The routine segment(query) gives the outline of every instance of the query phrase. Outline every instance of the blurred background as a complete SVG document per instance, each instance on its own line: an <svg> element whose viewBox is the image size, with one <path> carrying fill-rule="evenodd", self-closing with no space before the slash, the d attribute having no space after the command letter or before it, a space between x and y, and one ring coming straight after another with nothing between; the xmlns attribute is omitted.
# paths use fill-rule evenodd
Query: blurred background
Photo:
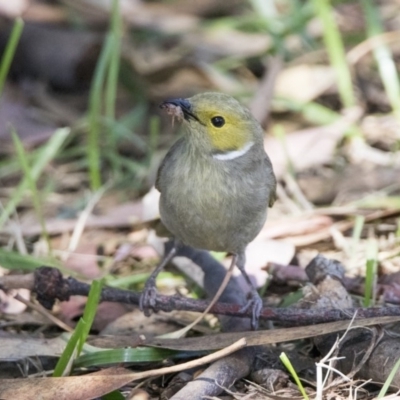
<svg viewBox="0 0 400 400"><path fill-rule="evenodd" d="M109 284L139 288L158 259L157 245L149 242L150 227L145 224L157 216L157 196L151 190L160 160L180 133L180 127L160 112L158 105L163 99L188 96L205 91L220 91L234 96L249 107L265 129L265 145L279 180L278 199L260 236L249 248L249 267L258 283L264 285L267 265L304 265L317 251L341 260L353 275L365 274L366 260L372 260L376 272L383 275L397 271L400 264L399 234L400 100L398 65L400 58L400 2L396 0L373 1L281 0L184 1L96 0L0 0L0 49L2 56L0 75L0 265L7 269L32 270L44 262L78 273L87 278L105 277ZM164 275L166 287L174 280L168 275Z"/></svg>

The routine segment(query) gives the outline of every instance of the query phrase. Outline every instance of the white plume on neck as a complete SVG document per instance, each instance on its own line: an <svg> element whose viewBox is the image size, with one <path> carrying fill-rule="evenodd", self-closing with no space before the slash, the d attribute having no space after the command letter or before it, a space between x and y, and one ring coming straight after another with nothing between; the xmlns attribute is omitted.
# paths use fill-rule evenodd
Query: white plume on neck
<svg viewBox="0 0 400 400"><path fill-rule="evenodd" d="M248 152L254 144L254 142L250 141L252 142L247 143L244 147L238 150L230 151L225 153L215 154L213 156L214 159L225 161L230 160L236 159L236 158L240 157Z"/></svg>

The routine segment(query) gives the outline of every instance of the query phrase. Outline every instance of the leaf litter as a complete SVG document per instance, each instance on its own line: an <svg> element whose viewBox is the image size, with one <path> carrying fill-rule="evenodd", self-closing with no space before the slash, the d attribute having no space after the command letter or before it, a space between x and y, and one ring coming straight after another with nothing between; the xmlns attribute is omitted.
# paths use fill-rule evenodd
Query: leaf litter
<svg viewBox="0 0 400 400"><path fill-rule="evenodd" d="M345 309L360 305L365 292L366 265L372 246L377 248L373 303L381 306L398 305L400 297L398 278L399 258L398 115L390 110L391 105L371 56L380 41L346 42L353 31L363 34L367 24L357 3L335 5L336 17L345 42L358 96L356 107L344 110L340 105L337 80L319 40L324 28L306 7L295 11L291 2L274 2L275 10L266 10L256 2L234 1L229 8L212 2L119 2L124 27L121 76L116 101L117 120L111 121L102 116L102 178L113 183L90 207L89 181L84 153L88 91L112 9L112 1L99 5L87 0L60 5L34 0L11 5L0 0L0 14L11 19L23 13L27 28L11 68L0 110L2 115L0 174L0 201L3 208L12 201L16 203L0 232L1 247L0 264L6 275L11 268L18 281L33 258L46 256L86 281L99 277L111 286L139 291L167 245L164 239L157 236L157 201L151 194L157 160L172 143L179 128L178 120L173 126L162 116L150 139L149 131L159 103L169 98L186 97L204 90L223 90L250 105L266 126L265 147L270 156L280 183L277 203L257 239L248 247L248 270L262 291L266 306L274 306L291 301L299 311L304 306ZM25 398L36 391L58 398L69 391L65 398L93 398L118 389L126 395L138 385L123 376L131 371L103 367L93 374L78 367L70 378L25 379L29 376L49 375L54 365L47 361L59 357L67 341L60 327L36 309L17 305L13 291L2 292L2 342L1 363L10 366L39 356L41 363L29 362L17 380L4 382L10 376L0 370L1 398ZM305 356L312 366L296 366L306 384L309 395L318 398L374 398L398 359L395 324L388 330L377 327L351 329L337 345L337 334L311 332L309 341L292 339L283 345L278 337L285 332L271 330L273 349L290 353L290 358ZM278 361L278 356L269 354L261 365L256 364L269 349L265 343L257 356L246 350L240 358L230 358L231 368L225 377L230 387L218 381L211 395L232 398L298 398L300 393ZM179 311L155 314L150 320L141 318L131 304L105 302L99 307L92 330L93 338L113 335L109 343L122 347L127 336L132 347L152 341L151 337L170 332L193 321L198 313ZM227 254L215 255L213 262L203 254L188 251L175 259L157 284L162 293L197 298L214 291L221 264L230 264ZM41 198L49 244L43 245L43 230L26 187L16 202L12 198L22 176L14 158L9 126L14 127L35 164L35 155L57 128L67 124L73 130L55 157L48 160L35 179ZM243 327L243 318L211 315L190 335L206 342L221 329L233 333ZM317 253L342 262L346 275L313 280L303 271ZM136 387L150 398L165 395L178 400L185 389L173 385L172 374L160 379L146 380ZM83 311L86 296L72 296L69 300L55 303L52 312L58 320L73 327ZM380 11L387 31L381 34L396 60L399 51L393 40L398 21L387 16L399 10L395 1L374 5L376 14ZM223 360L189 376L186 386L193 396L206 388L196 387L196 373L216 380L225 364ZM268 69L275 66L264 57L276 44L277 34L288 52L268 81ZM224 302L240 302L241 282L231 284ZM4 48L11 26L11 20L0 23L0 46ZM150 360L133 365L142 372L165 365ZM79 34L69 18L78 15L83 28ZM164 364L181 362L185 355L165 357ZM286 25L287 32L268 22L271 16ZM262 370L266 378L258 384L252 374ZM392 392L400 385L397 371L393 373ZM293 22L296 14L304 18L300 31ZM294 288L302 290L301 299L290 300ZM365 219L355 238L357 215ZM141 107L145 110L140 118L128 112ZM27 253L23 262L8 251ZM206 265L213 265L213 279L209 278ZM238 367L244 360L256 370ZM321 371L329 372L321 386ZM80 220L81 232L72 236ZM177 271L183 271L189 279L180 278ZM255 95L259 86L268 92ZM327 357L332 348L338 355ZM202 357L193 351L191 358ZM329 119L323 110L331 111Z"/></svg>

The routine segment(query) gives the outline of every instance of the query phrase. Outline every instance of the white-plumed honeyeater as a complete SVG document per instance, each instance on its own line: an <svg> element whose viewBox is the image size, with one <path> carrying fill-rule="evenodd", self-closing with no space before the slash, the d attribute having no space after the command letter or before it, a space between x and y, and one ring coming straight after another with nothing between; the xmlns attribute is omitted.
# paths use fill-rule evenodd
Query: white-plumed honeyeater
<svg viewBox="0 0 400 400"><path fill-rule="evenodd" d="M162 103L161 107L171 114L182 119L186 132L169 150L158 171L156 187L161 193L160 202L160 214L162 222L175 239L175 245L147 281L140 303L141 308L148 315L150 307L154 306L155 286L155 279L158 273L175 254L177 246L181 243L200 249L229 252L234 255L233 261L237 266L252 289L250 298L244 309L252 307L252 327L256 328L262 305L262 301L245 271L245 248L261 230L266 219L268 206L272 206L275 200L276 181L271 163L263 145L263 129L250 112L231 96L219 93L202 93L187 99L174 99Z"/></svg>

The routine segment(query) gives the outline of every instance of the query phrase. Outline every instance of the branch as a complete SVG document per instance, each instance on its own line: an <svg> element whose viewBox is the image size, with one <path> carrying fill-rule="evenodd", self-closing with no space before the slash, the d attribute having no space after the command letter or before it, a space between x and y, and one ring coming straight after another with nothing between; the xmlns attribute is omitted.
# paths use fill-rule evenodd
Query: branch
<svg viewBox="0 0 400 400"><path fill-rule="evenodd" d="M4 290L23 288L31 290L36 294L37 299L44 307L51 309L56 300L65 301L74 295L88 296L90 285L79 281L71 277L63 278L61 273L58 269L50 267L40 267L33 273L26 275L15 275L0 277L0 288ZM357 318L372 318L384 316L400 316L400 308L396 307L355 308L339 309L290 309L264 307L261 313L260 319L282 323L286 326L299 326L351 319L356 312ZM208 302L203 300L195 300L179 296L167 296L159 294L156 299L155 309L167 312L178 310L201 312L207 308ZM138 305L141 293L109 287L105 287L102 291L101 301L117 302L128 304ZM252 310L241 312L242 305L222 303L216 303L210 312L215 314L250 318Z"/></svg>

